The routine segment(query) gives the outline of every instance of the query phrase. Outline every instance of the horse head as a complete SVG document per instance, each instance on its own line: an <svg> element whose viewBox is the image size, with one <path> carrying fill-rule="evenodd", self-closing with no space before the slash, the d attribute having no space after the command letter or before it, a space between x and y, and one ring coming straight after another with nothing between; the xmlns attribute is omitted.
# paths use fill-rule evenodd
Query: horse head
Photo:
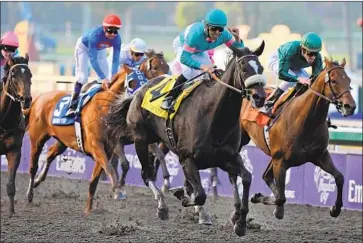
<svg viewBox="0 0 363 243"><path fill-rule="evenodd" d="M255 51L251 51L250 49L246 47L239 49L232 47L231 48L233 52L228 63L226 67L226 71L223 76L231 77L229 76L233 75L234 82L232 85L236 88L240 90L243 96L250 100L254 108L262 107L265 101L266 95L263 87L266 85L266 77L262 74L264 69L260 62L258 58L262 53L265 46L264 40L259 47Z"/></svg>
<svg viewBox="0 0 363 243"><path fill-rule="evenodd" d="M149 80L164 74L168 74L170 69L169 66L164 58L164 56L163 52L157 53L154 50L150 49L149 51L144 54L146 54L148 58L144 60L144 61L140 66L140 71L144 72L145 75Z"/></svg>
<svg viewBox="0 0 363 243"><path fill-rule="evenodd" d="M329 102L334 104L339 112L344 116L349 116L353 114L356 108L356 104L350 92L351 88L351 80L346 73L344 68L347 61L343 58L340 64L339 63L327 58L324 59L325 64L325 68L323 70L314 81L311 87L314 90L326 100Z"/></svg>
<svg viewBox="0 0 363 243"><path fill-rule="evenodd" d="M7 78L4 85L4 90L5 94L9 97L15 102L19 102L23 110L29 108L31 104L32 99L31 94L31 82L32 74L28 65L29 57L27 53L24 57L11 57L7 62L4 68Z"/></svg>

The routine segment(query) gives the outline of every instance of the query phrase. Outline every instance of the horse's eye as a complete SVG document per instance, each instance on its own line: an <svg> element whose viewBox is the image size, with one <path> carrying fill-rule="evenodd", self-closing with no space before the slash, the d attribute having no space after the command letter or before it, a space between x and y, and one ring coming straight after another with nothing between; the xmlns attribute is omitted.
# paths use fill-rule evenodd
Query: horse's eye
<svg viewBox="0 0 363 243"><path fill-rule="evenodd" d="M335 79L334 81L332 78L331 82L332 84L336 84L337 83Z"/></svg>

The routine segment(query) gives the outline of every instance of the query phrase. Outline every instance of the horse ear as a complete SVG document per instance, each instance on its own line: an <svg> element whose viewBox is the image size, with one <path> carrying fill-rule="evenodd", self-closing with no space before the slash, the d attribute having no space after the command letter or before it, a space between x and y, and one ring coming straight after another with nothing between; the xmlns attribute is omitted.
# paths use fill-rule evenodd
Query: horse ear
<svg viewBox="0 0 363 243"><path fill-rule="evenodd" d="M329 60L330 59L325 56L324 57L324 61L326 66L329 67L331 66L331 61Z"/></svg>
<svg viewBox="0 0 363 243"><path fill-rule="evenodd" d="M344 58L343 58L340 64L340 66L345 67L346 63L346 59Z"/></svg>
<svg viewBox="0 0 363 243"><path fill-rule="evenodd" d="M151 58L153 56L154 52L152 49L148 49L145 53L148 58Z"/></svg>
<svg viewBox="0 0 363 243"><path fill-rule="evenodd" d="M263 53L265 47L265 43L263 39L262 42L260 46L253 52L254 55L259 56Z"/></svg>
<svg viewBox="0 0 363 243"><path fill-rule="evenodd" d="M25 55L25 59L26 59L28 63L29 60L29 56L27 52Z"/></svg>

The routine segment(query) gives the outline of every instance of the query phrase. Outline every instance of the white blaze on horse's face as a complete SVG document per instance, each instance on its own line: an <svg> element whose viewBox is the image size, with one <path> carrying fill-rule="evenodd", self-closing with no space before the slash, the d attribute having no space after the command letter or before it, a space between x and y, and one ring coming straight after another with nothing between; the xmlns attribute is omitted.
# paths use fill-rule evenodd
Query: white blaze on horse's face
<svg viewBox="0 0 363 243"><path fill-rule="evenodd" d="M23 68L21 68L21 72L24 73L25 71L25 69Z"/></svg>
<svg viewBox="0 0 363 243"><path fill-rule="evenodd" d="M256 61L255 60L251 60L248 62L251 67L255 70L256 74L258 74L258 66Z"/></svg>

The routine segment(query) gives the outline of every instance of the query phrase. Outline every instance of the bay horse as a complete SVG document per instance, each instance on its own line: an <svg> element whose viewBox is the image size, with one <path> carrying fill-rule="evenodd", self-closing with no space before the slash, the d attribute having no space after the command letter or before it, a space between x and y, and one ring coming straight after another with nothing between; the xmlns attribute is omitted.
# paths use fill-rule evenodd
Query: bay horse
<svg viewBox="0 0 363 243"><path fill-rule="evenodd" d="M241 147L249 143L250 139L267 155L272 157L263 175L263 179L274 194L274 197L265 196L260 193L255 194L250 200L254 203L258 203L262 202L267 205L276 205L274 215L279 219L283 219L284 213L284 203L286 202L285 191L285 180L286 172L289 168L303 165L307 162L311 162L334 177L338 190L337 196L335 204L330 210L330 214L333 218L339 216L343 204L342 197L342 193L344 181L344 176L334 165L330 154L328 150L329 136L328 125L326 121L330 103L334 104L339 112L345 117L353 114L356 107L356 104L350 92L350 85L351 81L344 69L346 62L344 58L340 64L329 59L325 58L325 67L308 88L301 86L305 92L298 92L291 102L287 102L278 107L274 114L278 114L283 110L282 115L278 118L269 131L270 147L266 143L264 132L264 128L254 122L247 120L241 118L240 123L242 132ZM241 113L245 112L249 104L249 101L244 100L242 106ZM236 189L236 175L230 175L230 180L233 181ZM235 196L235 202L238 202L239 198Z"/></svg>
<svg viewBox="0 0 363 243"><path fill-rule="evenodd" d="M10 58L5 65L4 69L5 75L7 78L0 89L0 155L5 154L8 162L8 173L7 194L9 198L9 217L11 217L15 214L14 199L16 191L15 184L16 173L20 163L22 143L25 131L25 124L24 115L31 104L32 99L31 92L31 82L32 74L28 65L29 57L26 53L25 57L18 57Z"/></svg>
<svg viewBox="0 0 363 243"><path fill-rule="evenodd" d="M241 137L241 131L239 123L239 117L242 100L245 96L251 100L254 107L261 107L265 100L265 93L263 88L266 83L266 79L262 74L263 68L257 57L262 54L264 47L264 41L261 46L253 52L247 48L239 49L233 48L233 55L220 81L214 74L213 78L219 81L207 80L203 81L181 105L173 120L173 130L175 146L169 141L166 129L165 120L140 107L147 90L160 82L164 77L155 78L143 86L135 96L127 99L120 99L113 103L111 110L107 117L106 122L110 121L108 133L117 132L123 136L124 128L128 126L129 130L125 137L130 138L134 141L136 152L142 166L141 175L146 186L150 188L158 202L157 215L162 220L168 219L168 209L164 201L164 197L155 183L155 174L153 168L153 163L149 163L148 145L154 143L162 141L172 151L178 155L185 175L185 188L188 196L184 196L184 190L175 194L185 207L198 205L203 206L206 200L206 194L201 184L199 170L214 167L218 167L226 171L239 174L243 181L243 203L240 208L236 208L235 214L239 216L234 227L235 234L241 236L246 234L246 217L248 210L249 191L251 180L251 174L244 166L238 151ZM111 123L121 116L123 122Z"/></svg>
<svg viewBox="0 0 363 243"><path fill-rule="evenodd" d="M77 141L74 126L56 126L51 124L53 112L58 101L69 93L64 91L51 91L36 97L30 109L28 117L29 123L28 129L31 147L31 158L29 171L30 177L29 187L27 193L29 203L33 202L33 188L38 187L41 182L45 180L48 171L53 160L67 149L68 147L80 152ZM124 66L112 79L109 90L97 93L81 111L81 120L84 142L83 146L85 154L93 158L95 162L90 183L88 197L85 212L87 216L92 209L93 199L102 169L110 177L115 199L119 199L122 194L121 188L117 182L117 174L112 165L108 162L113 152L109 147L108 141L103 132L105 128L103 120L109 110L110 105L116 98L118 94L124 92L124 83L127 74L133 71L126 66ZM49 149L45 165L39 176L35 179L38 168L38 161L41 150L45 143L51 137L58 139ZM159 58L153 58L144 63L146 71L152 75L157 75L160 70L160 62ZM88 89L88 85L81 90Z"/></svg>

